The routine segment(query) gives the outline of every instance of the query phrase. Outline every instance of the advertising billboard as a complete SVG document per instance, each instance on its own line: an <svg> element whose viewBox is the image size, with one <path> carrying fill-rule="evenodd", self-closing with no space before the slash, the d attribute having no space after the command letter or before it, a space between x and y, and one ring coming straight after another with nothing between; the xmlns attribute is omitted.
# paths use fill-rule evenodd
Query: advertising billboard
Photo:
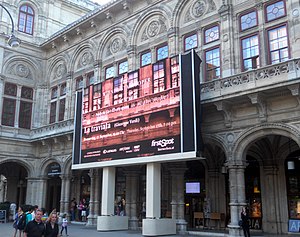
<svg viewBox="0 0 300 237"><path fill-rule="evenodd" d="M198 157L200 138L197 138L197 104L200 104L199 93L195 93L199 80L199 66L201 61L194 60L196 53L189 53L188 55L171 57L142 67L135 71L126 73L106 80L100 83L92 85L77 93L77 104L75 118L73 161L72 169L75 169L121 165L154 162L172 161ZM194 72L198 73L196 77Z"/></svg>

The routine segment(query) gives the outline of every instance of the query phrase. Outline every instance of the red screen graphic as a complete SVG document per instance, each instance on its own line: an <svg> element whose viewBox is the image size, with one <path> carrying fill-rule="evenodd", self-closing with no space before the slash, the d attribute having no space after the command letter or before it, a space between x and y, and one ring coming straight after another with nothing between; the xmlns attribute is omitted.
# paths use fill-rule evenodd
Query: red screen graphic
<svg viewBox="0 0 300 237"><path fill-rule="evenodd" d="M106 80L99 84L89 86L84 90L82 114L81 162L85 163L97 161L107 161L117 159L150 156L180 152L180 89L179 66L178 57L174 57L143 67L136 71L124 74L117 77Z"/></svg>

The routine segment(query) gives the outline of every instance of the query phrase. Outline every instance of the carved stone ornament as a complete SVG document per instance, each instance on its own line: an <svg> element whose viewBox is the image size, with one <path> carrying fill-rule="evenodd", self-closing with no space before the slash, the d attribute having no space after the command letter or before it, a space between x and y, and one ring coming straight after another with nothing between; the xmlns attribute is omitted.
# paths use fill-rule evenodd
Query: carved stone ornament
<svg viewBox="0 0 300 237"><path fill-rule="evenodd" d="M167 31L167 27L165 23L162 19L155 19L157 20L152 20L146 27L143 32L142 35L141 41L144 41L154 37L162 33L166 33Z"/></svg>
<svg viewBox="0 0 300 237"><path fill-rule="evenodd" d="M25 78L29 76L29 72L30 72L28 67L25 65L21 63L17 64L15 69L16 71L16 75L20 77L25 77Z"/></svg>
<svg viewBox="0 0 300 237"><path fill-rule="evenodd" d="M191 7L191 12L192 16L194 16L196 18L203 16L206 10L206 3L204 1L198 0L200 1L196 1Z"/></svg>
<svg viewBox="0 0 300 237"><path fill-rule="evenodd" d="M160 24L158 20L155 20L151 22L150 23L147 28L147 34L150 38L154 37L159 33L160 29Z"/></svg>
<svg viewBox="0 0 300 237"><path fill-rule="evenodd" d="M111 44L111 51L112 53L116 53L121 50L122 44L122 42L120 38L117 38L113 40Z"/></svg>
<svg viewBox="0 0 300 237"><path fill-rule="evenodd" d="M82 56L80 60L81 65L84 66L88 65L91 61L92 57L90 53L91 52L85 52Z"/></svg>
<svg viewBox="0 0 300 237"><path fill-rule="evenodd" d="M56 71L56 77L61 77L65 74L66 70L66 68L64 64L61 64L57 66Z"/></svg>

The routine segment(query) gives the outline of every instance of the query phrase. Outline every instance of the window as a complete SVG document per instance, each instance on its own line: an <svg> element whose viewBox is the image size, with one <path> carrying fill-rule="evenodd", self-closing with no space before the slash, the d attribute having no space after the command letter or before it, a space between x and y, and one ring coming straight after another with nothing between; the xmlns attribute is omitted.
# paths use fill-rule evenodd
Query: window
<svg viewBox="0 0 300 237"><path fill-rule="evenodd" d="M50 123L53 123L57 121L63 121L64 119L65 113L66 93L66 83L61 84L61 85L53 87L51 91L51 95L50 114ZM77 83L76 86L77 88ZM59 91L59 95L58 93Z"/></svg>
<svg viewBox="0 0 300 237"><path fill-rule="evenodd" d="M205 37L205 43L209 43L214 41L219 40L219 26L213 26L213 27L206 29L204 33Z"/></svg>
<svg viewBox="0 0 300 237"><path fill-rule="evenodd" d="M252 11L248 13L241 16L240 19L240 27L241 31L243 31L250 28L254 27L258 25L257 17L257 13L256 11Z"/></svg>
<svg viewBox="0 0 300 237"><path fill-rule="evenodd" d="M19 14L18 29L21 32L33 35L34 16L34 12L32 8L28 5L22 5L19 10Z"/></svg>
<svg viewBox="0 0 300 237"><path fill-rule="evenodd" d="M185 37L184 42L184 50L187 51L197 47L198 45L197 34L195 34Z"/></svg>
<svg viewBox="0 0 300 237"><path fill-rule="evenodd" d="M91 74L90 72L87 76L87 79L86 86L89 86L94 84L95 83L95 79L93 71Z"/></svg>
<svg viewBox="0 0 300 237"><path fill-rule="evenodd" d="M15 115L16 105L16 101L17 100L13 99L4 98L3 101L2 122L2 125L9 126L14 126Z"/></svg>
<svg viewBox="0 0 300 237"><path fill-rule="evenodd" d="M20 102L19 122L19 127L21 128L30 129L31 127L31 122L32 106L33 94L33 90L32 88L24 87L24 85L21 89L21 98L22 98Z"/></svg>
<svg viewBox="0 0 300 237"><path fill-rule="evenodd" d="M243 70L255 69L255 68L259 67L260 63L259 58L259 44L258 35L255 35L242 39L242 54L243 66Z"/></svg>
<svg viewBox="0 0 300 237"><path fill-rule="evenodd" d="M151 52L145 52L147 53L143 53L141 56L141 66L143 66L151 64L152 60L151 59Z"/></svg>
<svg viewBox="0 0 300 237"><path fill-rule="evenodd" d="M102 94L102 90L101 83L99 84L97 84L93 86L93 110L99 110L101 108L102 102L102 97L101 99Z"/></svg>
<svg viewBox="0 0 300 237"><path fill-rule="evenodd" d="M209 81L211 80L220 78L220 49L218 48L216 48L205 52L206 70L206 80Z"/></svg>
<svg viewBox="0 0 300 237"><path fill-rule="evenodd" d="M153 67L153 92L156 93L160 92L165 90L165 63L164 61L160 61L160 62L154 64Z"/></svg>
<svg viewBox="0 0 300 237"><path fill-rule="evenodd" d="M107 68L106 67L105 74L105 79L111 78L115 76L114 67L112 66Z"/></svg>
<svg viewBox="0 0 300 237"><path fill-rule="evenodd" d="M167 58L168 56L168 45L167 45L157 48L157 60L161 60Z"/></svg>
<svg viewBox="0 0 300 237"><path fill-rule="evenodd" d="M55 102L51 102L50 107L50 123L54 123L56 119L56 107L57 101L53 101Z"/></svg>
<svg viewBox="0 0 300 237"><path fill-rule="evenodd" d="M3 109L2 110L2 125L14 127L17 124L14 122L18 121L18 127L21 128L30 129L31 127L32 110L33 98L33 89L28 87L23 86L17 87L17 85L10 83L6 83L4 87ZM18 111L18 114L15 113ZM19 94L18 92L19 89Z"/></svg>
<svg viewBox="0 0 300 237"><path fill-rule="evenodd" d="M83 77L82 76L76 79L76 91L82 89L83 87Z"/></svg>
<svg viewBox="0 0 300 237"><path fill-rule="evenodd" d="M282 17L286 15L285 4L285 2L283 1L280 1L276 2L267 6L266 7L266 19L267 21L271 21Z"/></svg>
<svg viewBox="0 0 300 237"><path fill-rule="evenodd" d="M171 84L172 88L177 87L178 87L180 82L179 77L179 61L178 56L171 58Z"/></svg>
<svg viewBox="0 0 300 237"><path fill-rule="evenodd" d="M288 40L287 31L287 27L288 26L284 25L270 30L268 30L268 35L270 54L270 58L271 64L282 62L288 60L289 56Z"/></svg>
<svg viewBox="0 0 300 237"><path fill-rule="evenodd" d="M119 65L118 70L119 73L118 74L120 75L125 73L128 72L128 61L124 61L123 63L122 61Z"/></svg>
<svg viewBox="0 0 300 237"><path fill-rule="evenodd" d="M128 74L127 90L127 94L128 100L132 100L138 98L139 96L139 76L137 70L136 72L132 72Z"/></svg>
<svg viewBox="0 0 300 237"><path fill-rule="evenodd" d="M114 105L118 104L123 102L123 96L124 98L123 92L124 88L123 87L123 76L120 76L116 78L115 77L114 82L113 95Z"/></svg>
<svg viewBox="0 0 300 237"><path fill-rule="evenodd" d="M83 104L83 113L88 113L89 111L89 91L90 93L89 87L88 87L84 89Z"/></svg>

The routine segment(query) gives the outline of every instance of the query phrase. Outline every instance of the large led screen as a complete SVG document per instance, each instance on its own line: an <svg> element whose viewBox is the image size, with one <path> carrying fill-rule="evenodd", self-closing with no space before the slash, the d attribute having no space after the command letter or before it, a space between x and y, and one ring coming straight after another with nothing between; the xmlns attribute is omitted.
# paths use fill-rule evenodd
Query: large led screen
<svg viewBox="0 0 300 237"><path fill-rule="evenodd" d="M189 62L183 66L189 66L187 78L183 77L180 69L183 65L184 57L178 56L147 65L135 71L123 74L106 80L100 83L89 86L82 91L77 93L77 106L75 120L73 159L73 168L96 167L123 164L145 163L149 162L175 160L187 158L195 158L197 154L196 119L196 103L200 103L193 92L195 88L195 83L199 83L199 77L195 78L193 74L194 65L190 65L195 54L189 54L187 58ZM185 104L188 108L187 115L182 114L184 110L181 106ZM186 121L183 121L184 116Z"/></svg>

